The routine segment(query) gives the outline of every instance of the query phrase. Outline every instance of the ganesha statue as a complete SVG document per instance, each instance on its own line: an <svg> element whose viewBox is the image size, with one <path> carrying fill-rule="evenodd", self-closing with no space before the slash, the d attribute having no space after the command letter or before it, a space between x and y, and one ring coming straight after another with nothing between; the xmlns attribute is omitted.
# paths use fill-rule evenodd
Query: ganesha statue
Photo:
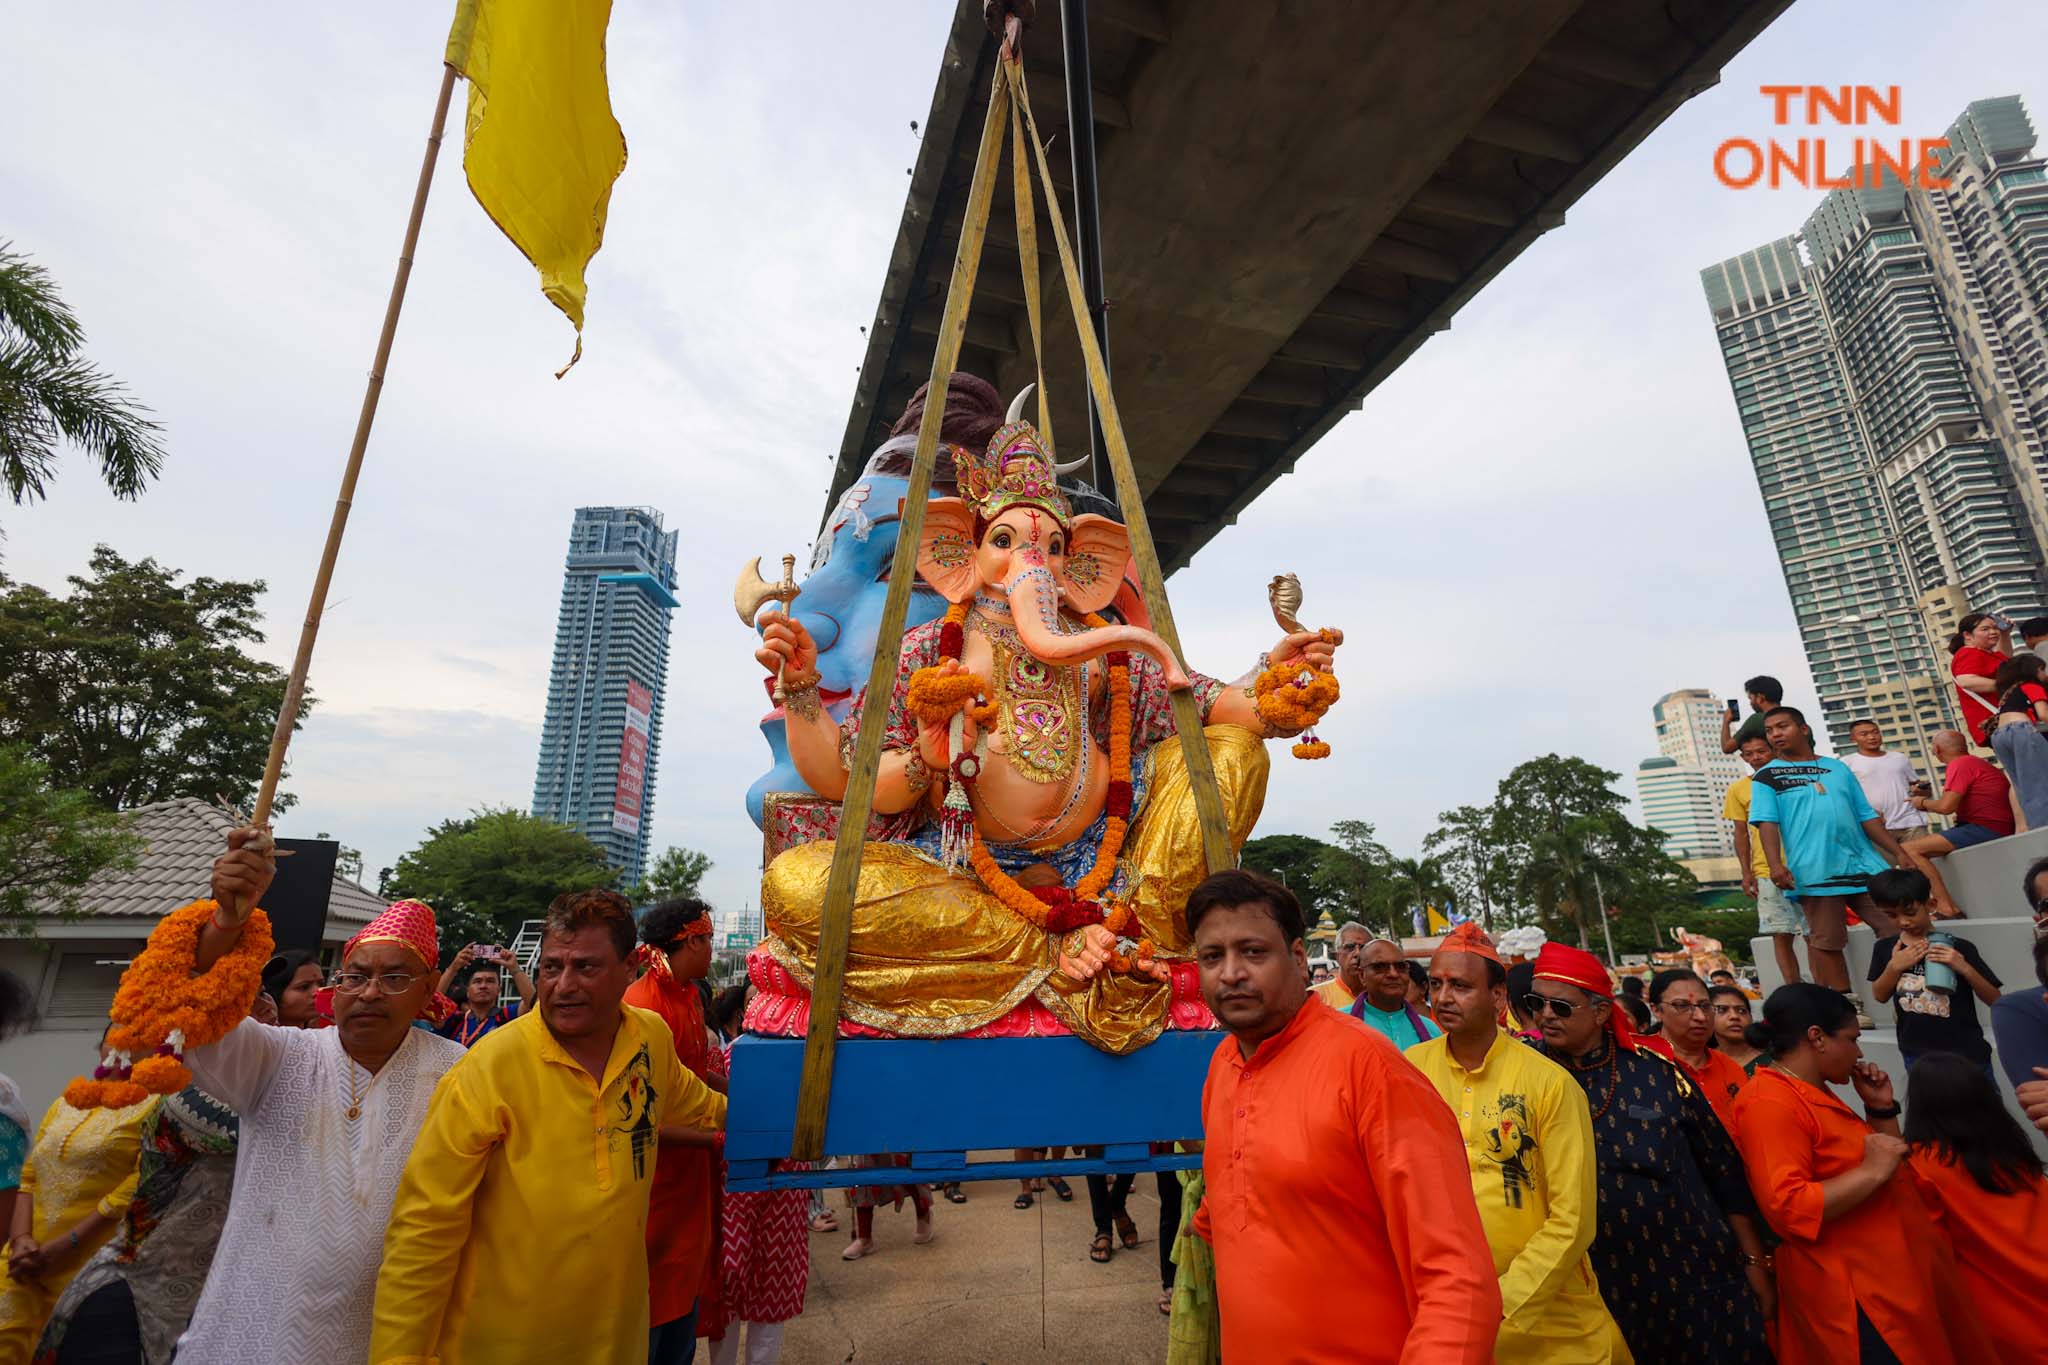
<svg viewBox="0 0 2048 1365"><path fill-rule="evenodd" d="M889 697L855 696L839 720L819 697L819 641L800 614L765 614L757 660L782 678L787 759L806 788L831 802L843 798L858 724L867 705L887 706L884 745L853 907L842 1002L847 1019L891 1035L933 1037L973 1032L1033 999L1071 1032L1112 1053L1142 1047L1167 1025L1170 965L1192 956L1181 909L1205 871L1195 804L1168 697L1177 688L1194 693L1234 849L1249 836L1263 803L1269 763L1263 741L1299 731L1262 708L1258 678L1271 672L1328 675L1341 632L1291 631L1233 684L1187 670L1155 632L1098 615L1117 600L1130 550L1125 528L1109 517L1075 511L1052 454L1015 407L983 449L950 446L958 494L929 501L915 561L919 578L947 604L943 615L905 631ZM780 851L763 873L764 952L807 989L814 976L833 842L822 838Z"/></svg>

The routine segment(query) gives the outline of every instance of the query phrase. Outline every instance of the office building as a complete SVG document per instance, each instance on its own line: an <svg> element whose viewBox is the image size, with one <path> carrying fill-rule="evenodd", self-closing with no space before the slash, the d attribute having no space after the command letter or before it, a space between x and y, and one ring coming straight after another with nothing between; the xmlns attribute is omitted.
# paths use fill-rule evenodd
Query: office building
<svg viewBox="0 0 2048 1365"><path fill-rule="evenodd" d="M1719 800L1730 786L1749 772L1738 755L1721 753L1722 718L1725 713L1725 701L1704 689L1690 688L1668 693L1653 706L1653 720L1660 753L1682 765L1697 765L1706 771ZM1748 708L1745 702L1742 708L1746 715Z"/></svg>
<svg viewBox="0 0 2048 1365"><path fill-rule="evenodd" d="M1734 849L1729 824L1720 817L1725 786L1718 797L1709 771L1700 764L1682 764L1670 757L1661 755L1641 761L1636 774L1637 799L1644 824L1662 833L1664 851L1680 861L1730 857Z"/></svg>
<svg viewBox="0 0 2048 1365"><path fill-rule="evenodd" d="M571 826L591 838L632 885L644 870L657 773L673 596L678 533L664 531L661 513L649 508L591 507L575 511L566 561L532 814Z"/></svg>
<svg viewBox="0 0 2048 1365"><path fill-rule="evenodd" d="M2035 134L2018 97L1974 102L1947 132L1951 146L1935 167L1946 188L1908 187L1867 170L1858 180L1875 187L1827 193L1800 232L1705 269L1702 280L1832 747L1847 751L1849 724L1869 714L1887 726L1889 742L1931 769L1922 735L1959 722L1935 618L1961 609L2040 614L2048 552L2048 344L2048 164L2034 154Z"/></svg>

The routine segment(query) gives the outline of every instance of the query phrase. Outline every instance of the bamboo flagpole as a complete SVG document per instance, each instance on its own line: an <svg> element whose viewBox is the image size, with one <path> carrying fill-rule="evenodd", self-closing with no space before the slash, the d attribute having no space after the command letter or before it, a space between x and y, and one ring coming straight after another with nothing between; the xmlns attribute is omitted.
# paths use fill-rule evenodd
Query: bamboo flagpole
<svg viewBox="0 0 2048 1365"><path fill-rule="evenodd" d="M306 686L313 651L379 400L411 269L457 73L454 66L444 63L442 78L401 249L357 423L290 674L287 681L262 780L249 823L260 830L268 826L289 742L295 729Z"/></svg>

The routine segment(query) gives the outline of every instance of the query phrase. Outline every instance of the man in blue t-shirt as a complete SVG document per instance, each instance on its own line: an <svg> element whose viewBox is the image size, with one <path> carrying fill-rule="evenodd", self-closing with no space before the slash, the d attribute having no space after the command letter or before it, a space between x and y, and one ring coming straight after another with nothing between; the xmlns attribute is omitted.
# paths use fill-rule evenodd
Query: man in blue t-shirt
<svg viewBox="0 0 2048 1365"><path fill-rule="evenodd" d="M1812 732L1797 708L1779 706L1766 714L1765 733L1778 757L1754 772L1748 820L1758 830L1774 884L1798 897L1808 919L1808 958L1815 982L1855 999L1846 964L1846 911L1852 907L1882 937L1898 932L1890 914L1873 906L1867 892L1870 877L1892 866L1910 866L1905 854L1868 801L1854 772L1839 760L1815 755ZM1859 1017L1869 1018L1858 1004Z"/></svg>

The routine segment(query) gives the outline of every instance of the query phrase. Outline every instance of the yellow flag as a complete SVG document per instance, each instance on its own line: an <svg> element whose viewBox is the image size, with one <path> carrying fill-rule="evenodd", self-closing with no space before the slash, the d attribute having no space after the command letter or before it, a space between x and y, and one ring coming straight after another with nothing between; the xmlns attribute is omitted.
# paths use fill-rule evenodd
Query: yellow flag
<svg viewBox="0 0 2048 1365"><path fill-rule="evenodd" d="M1433 905L1426 906L1428 932L1432 935L1445 934L1449 932L1451 926L1447 918Z"/></svg>
<svg viewBox="0 0 2048 1365"><path fill-rule="evenodd" d="M542 291L577 327L576 351L569 364L580 358L588 263L601 246L611 188L626 163L627 147L611 108L605 69L605 47L611 0L459 0L445 60L470 82L464 141L464 165L470 187L482 208L539 270Z"/></svg>

